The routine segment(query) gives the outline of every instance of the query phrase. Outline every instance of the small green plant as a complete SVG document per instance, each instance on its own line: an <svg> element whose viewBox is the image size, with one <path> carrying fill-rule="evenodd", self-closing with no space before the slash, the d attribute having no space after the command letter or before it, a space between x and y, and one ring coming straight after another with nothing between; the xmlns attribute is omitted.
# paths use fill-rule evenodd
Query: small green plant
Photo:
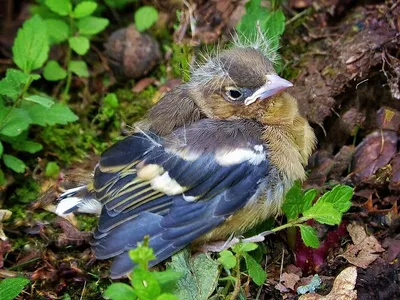
<svg viewBox="0 0 400 300"><path fill-rule="evenodd" d="M29 280L25 278L18 277L16 278L7 278L1 281L0 284L0 295L2 300L12 300L16 298L22 291L26 285L31 282Z"/></svg>
<svg viewBox="0 0 400 300"><path fill-rule="evenodd" d="M181 276L181 274L170 269L161 272L149 271L148 263L156 258L152 249L148 245L149 237L146 236L143 243L139 243L137 247L129 252L130 257L137 265L131 275L131 285L123 283L112 283L107 289L104 295L107 298L114 300L132 300L136 299L143 300L153 299L158 300L178 300L178 298L172 294L174 290L176 282Z"/></svg>
<svg viewBox="0 0 400 300"><path fill-rule="evenodd" d="M260 37L268 43L269 51L271 51L270 58L274 57L279 47L279 41L285 29L285 17L282 10L280 8L280 1L276 0L271 0L270 9L261 5L261 0L251 0L246 3L246 11L237 27L237 30L239 34L239 39L249 40L251 41L255 39L261 43Z"/></svg>
<svg viewBox="0 0 400 300"><path fill-rule="evenodd" d="M97 2L89 1L81 1L73 7L71 0L46 0L41 2L41 6L35 10L45 17L45 21L50 45L68 42L68 46L63 67L56 60L49 60L44 69L43 74L44 78L49 81L57 81L66 79L63 96L65 100L67 98L72 78L72 73L80 77L89 77L89 72L86 63L80 59L73 59L73 53L80 56L85 55L90 48L90 39L105 29L109 23L109 19L93 16L98 6Z"/></svg>
<svg viewBox="0 0 400 300"><path fill-rule="evenodd" d="M14 155L8 154L13 151L18 154L21 152L36 153L42 149L42 145L36 142L29 140L29 129L32 125L36 125L44 127L48 125L65 124L78 120L77 116L66 106L61 104L55 103L55 100L45 94L30 94L28 90L32 82L39 79L40 75L31 72L42 67L47 59L49 51L49 46L46 31L46 26L43 20L39 16L35 16L25 22L22 28L19 30L13 46L13 59L15 63L20 69L8 69L5 77L0 82L0 156L5 166L17 173L24 173L25 169L25 163ZM0 185L4 184L4 173L0 170Z"/></svg>

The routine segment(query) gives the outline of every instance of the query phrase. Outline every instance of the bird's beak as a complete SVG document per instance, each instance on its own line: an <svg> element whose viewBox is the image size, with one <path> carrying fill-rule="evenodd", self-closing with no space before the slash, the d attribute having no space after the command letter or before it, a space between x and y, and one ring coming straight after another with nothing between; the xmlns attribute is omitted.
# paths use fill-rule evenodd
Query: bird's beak
<svg viewBox="0 0 400 300"><path fill-rule="evenodd" d="M245 99L244 103L245 105L249 105L253 103L258 100L258 99L263 100L272 96L288 88L293 86L294 85L290 82L282 78L277 75L268 75L266 76L267 80L266 83L260 88L253 93L254 94Z"/></svg>

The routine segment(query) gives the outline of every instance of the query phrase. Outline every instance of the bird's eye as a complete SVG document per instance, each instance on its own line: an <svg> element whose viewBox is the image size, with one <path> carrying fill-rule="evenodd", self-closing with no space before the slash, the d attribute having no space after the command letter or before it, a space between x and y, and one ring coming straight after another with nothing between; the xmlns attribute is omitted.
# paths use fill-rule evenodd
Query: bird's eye
<svg viewBox="0 0 400 300"><path fill-rule="evenodd" d="M227 95L230 99L235 100L239 100L237 99L241 98L242 94L239 90L233 89L228 89L226 92Z"/></svg>

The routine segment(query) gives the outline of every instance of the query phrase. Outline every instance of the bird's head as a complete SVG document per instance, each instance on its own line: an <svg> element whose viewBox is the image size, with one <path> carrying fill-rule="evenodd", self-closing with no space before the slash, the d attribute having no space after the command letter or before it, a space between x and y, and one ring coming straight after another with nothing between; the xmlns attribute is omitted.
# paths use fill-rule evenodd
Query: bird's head
<svg viewBox="0 0 400 300"><path fill-rule="evenodd" d="M193 71L191 79L188 85L191 91L192 97L201 110L207 117L215 119L233 119L237 118L254 119L264 123L268 123L266 116L272 113L284 114L288 110L287 105L293 105L292 101L288 104L283 103L280 96L282 92L293 85L288 81L278 76L275 71L272 63L260 50L250 47L237 47L231 49L225 50L213 57L208 59L204 64L199 66ZM273 122L274 117L272 117L271 122Z"/></svg>

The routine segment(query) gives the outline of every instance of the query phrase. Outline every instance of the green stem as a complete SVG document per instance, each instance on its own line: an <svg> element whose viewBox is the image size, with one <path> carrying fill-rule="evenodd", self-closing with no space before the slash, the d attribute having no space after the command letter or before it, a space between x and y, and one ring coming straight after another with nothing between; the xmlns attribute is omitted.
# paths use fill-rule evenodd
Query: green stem
<svg viewBox="0 0 400 300"><path fill-rule="evenodd" d="M29 77L23 88L21 92L18 96L10 110L7 113L3 119L0 123L0 130L6 122L14 108L17 108L20 104L25 94L33 81L33 79L30 75Z"/></svg>
<svg viewBox="0 0 400 300"><path fill-rule="evenodd" d="M234 290L232 293L230 300L235 300L239 294L241 285L240 274L240 254L236 254L236 270L235 268L236 275L235 273L236 278Z"/></svg>
<svg viewBox="0 0 400 300"><path fill-rule="evenodd" d="M296 226L309 220L313 218L307 217L302 217L291 221L283 225L277 227L271 230L271 232L275 232L288 228Z"/></svg>

